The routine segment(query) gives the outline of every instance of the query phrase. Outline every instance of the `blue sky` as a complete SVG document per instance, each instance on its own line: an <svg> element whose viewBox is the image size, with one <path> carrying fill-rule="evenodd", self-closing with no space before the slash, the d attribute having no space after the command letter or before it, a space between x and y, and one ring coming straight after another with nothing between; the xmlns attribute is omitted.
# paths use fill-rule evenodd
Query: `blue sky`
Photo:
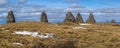
<svg viewBox="0 0 120 48"><path fill-rule="evenodd" d="M88 17L89 13L91 13L91 11L94 15L97 22L104 22L109 21L113 19L114 19L118 22L120 22L120 8L119 3L120 5L120 0L0 0L0 24L5 24L7 13L7 12L11 10L14 11L14 14L17 22L24 21L40 21L40 17L41 11L45 11L46 12L48 16L49 22L62 22L64 20L66 12L71 11L76 18L76 15L78 12L82 14L82 16L84 19L84 21L86 21Z"/></svg>

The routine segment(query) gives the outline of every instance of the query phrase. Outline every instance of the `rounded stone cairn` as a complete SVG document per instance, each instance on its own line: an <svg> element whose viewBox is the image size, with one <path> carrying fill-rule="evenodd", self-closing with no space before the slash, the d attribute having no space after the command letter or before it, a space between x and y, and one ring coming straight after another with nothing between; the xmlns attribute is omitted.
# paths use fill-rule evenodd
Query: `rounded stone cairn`
<svg viewBox="0 0 120 48"><path fill-rule="evenodd" d="M13 12L14 11L9 11L6 19L6 23L15 23L15 18Z"/></svg>
<svg viewBox="0 0 120 48"><path fill-rule="evenodd" d="M96 23L95 18L94 20L94 16L91 12L88 19L86 22L87 23Z"/></svg>
<svg viewBox="0 0 120 48"><path fill-rule="evenodd" d="M84 23L83 19L80 13L77 13L76 19L76 23Z"/></svg>
<svg viewBox="0 0 120 48"><path fill-rule="evenodd" d="M41 17L41 22L49 23L48 22L48 21L46 13L43 11L42 10Z"/></svg>
<svg viewBox="0 0 120 48"><path fill-rule="evenodd" d="M112 18L111 23L115 23L117 22L113 19Z"/></svg>
<svg viewBox="0 0 120 48"><path fill-rule="evenodd" d="M69 12L66 14L66 18L65 16L64 22L75 22L75 18L72 13L73 12Z"/></svg>

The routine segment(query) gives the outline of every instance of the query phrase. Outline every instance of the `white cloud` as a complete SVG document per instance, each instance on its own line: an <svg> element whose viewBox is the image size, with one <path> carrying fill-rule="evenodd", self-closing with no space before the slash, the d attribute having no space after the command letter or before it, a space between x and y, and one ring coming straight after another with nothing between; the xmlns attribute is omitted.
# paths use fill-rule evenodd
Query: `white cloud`
<svg viewBox="0 0 120 48"><path fill-rule="evenodd" d="M73 3L73 4L68 5L71 7L69 8L86 8L83 6L81 6L78 4Z"/></svg>
<svg viewBox="0 0 120 48"><path fill-rule="evenodd" d="M1 12L0 17L4 17L7 16L7 13L2 13Z"/></svg>
<svg viewBox="0 0 120 48"><path fill-rule="evenodd" d="M120 13L120 8L100 8L102 9L97 9L96 12L108 13Z"/></svg>
<svg viewBox="0 0 120 48"><path fill-rule="evenodd" d="M17 0L21 3L24 3L28 1L26 0Z"/></svg>
<svg viewBox="0 0 120 48"><path fill-rule="evenodd" d="M9 10L6 8L0 8L0 12L3 12Z"/></svg>
<svg viewBox="0 0 120 48"><path fill-rule="evenodd" d="M4 5L8 3L8 0L0 0L0 5Z"/></svg>
<svg viewBox="0 0 120 48"><path fill-rule="evenodd" d="M40 16L41 13L39 12L33 12L31 13L15 13L16 15L16 17L20 17L29 16Z"/></svg>

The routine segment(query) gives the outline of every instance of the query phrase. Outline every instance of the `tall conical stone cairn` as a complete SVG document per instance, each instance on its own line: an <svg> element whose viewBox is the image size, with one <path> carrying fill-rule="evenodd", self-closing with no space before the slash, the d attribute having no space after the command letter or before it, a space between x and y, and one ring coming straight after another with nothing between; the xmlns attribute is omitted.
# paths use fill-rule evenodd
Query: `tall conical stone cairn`
<svg viewBox="0 0 120 48"><path fill-rule="evenodd" d="M79 23L84 23L83 19L80 13L78 13L76 17L76 22Z"/></svg>
<svg viewBox="0 0 120 48"><path fill-rule="evenodd" d="M112 18L111 23L115 23L117 22L113 19Z"/></svg>
<svg viewBox="0 0 120 48"><path fill-rule="evenodd" d="M66 14L66 18L65 16L64 22L75 22L75 18L72 13L73 12L69 12Z"/></svg>
<svg viewBox="0 0 120 48"><path fill-rule="evenodd" d="M9 11L6 19L6 23L14 23L15 22L15 18L13 12L14 11Z"/></svg>
<svg viewBox="0 0 120 48"><path fill-rule="evenodd" d="M48 23L48 21L46 13L43 11L41 14L41 22L45 22Z"/></svg>
<svg viewBox="0 0 120 48"><path fill-rule="evenodd" d="M95 18L94 20L94 16L91 12L88 19L86 22L87 23L96 23Z"/></svg>

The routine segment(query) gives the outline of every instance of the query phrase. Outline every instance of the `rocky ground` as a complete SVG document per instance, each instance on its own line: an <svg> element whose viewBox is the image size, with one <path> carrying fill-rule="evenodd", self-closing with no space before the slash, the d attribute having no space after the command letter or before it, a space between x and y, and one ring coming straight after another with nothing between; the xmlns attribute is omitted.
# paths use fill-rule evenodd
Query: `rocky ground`
<svg viewBox="0 0 120 48"><path fill-rule="evenodd" d="M0 48L120 48L120 25L116 24L89 24L83 23L79 24L71 23L63 23L51 24L35 22L20 22L18 23L13 23L2 25L0 25Z"/></svg>

